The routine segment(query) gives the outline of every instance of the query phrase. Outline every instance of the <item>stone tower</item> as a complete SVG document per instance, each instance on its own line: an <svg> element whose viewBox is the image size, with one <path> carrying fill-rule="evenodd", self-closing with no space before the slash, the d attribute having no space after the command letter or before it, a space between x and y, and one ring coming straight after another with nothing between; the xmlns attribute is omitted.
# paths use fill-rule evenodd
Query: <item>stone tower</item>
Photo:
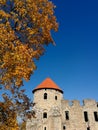
<svg viewBox="0 0 98 130"><path fill-rule="evenodd" d="M36 104L35 105L33 108L33 109L35 112L36 119L32 117L32 119L27 121L26 130L98 130L98 102L97 102L94 100L89 99L85 99L83 102L83 106L82 104L81 106L78 100L68 101L70 100L64 100L63 97L63 92L50 78L46 78L44 81L33 90L34 100L32 101Z"/></svg>
<svg viewBox="0 0 98 130"><path fill-rule="evenodd" d="M31 127L27 130L58 130L56 129L61 130L61 101L63 98L63 92L50 78L46 78L44 81L33 90L34 98L33 102L36 104L34 108L33 108L36 114L36 118L34 119L32 119L32 121L28 123L27 127ZM28 125L31 124L32 124L32 126ZM58 127L57 125L58 123Z"/></svg>

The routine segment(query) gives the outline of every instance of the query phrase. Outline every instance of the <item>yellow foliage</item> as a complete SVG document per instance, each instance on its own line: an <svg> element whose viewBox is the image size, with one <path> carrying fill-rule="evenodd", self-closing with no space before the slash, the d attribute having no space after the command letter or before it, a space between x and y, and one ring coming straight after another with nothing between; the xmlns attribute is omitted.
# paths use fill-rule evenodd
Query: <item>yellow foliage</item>
<svg viewBox="0 0 98 130"><path fill-rule="evenodd" d="M51 30L57 31L58 25L56 21L56 17L54 15L54 9L55 7L52 2L51 2L47 0L13 0L15 1L10 0L10 4L8 6L7 0L0 0L0 11L0 76L0 84L3 84L7 90L8 88L13 84L19 87L23 84L23 79L27 80L28 81L29 80L31 75L34 71L36 69L35 60L36 59L37 59L43 54L44 50L44 45L47 45L52 42L53 44L53 40L51 36Z"/></svg>

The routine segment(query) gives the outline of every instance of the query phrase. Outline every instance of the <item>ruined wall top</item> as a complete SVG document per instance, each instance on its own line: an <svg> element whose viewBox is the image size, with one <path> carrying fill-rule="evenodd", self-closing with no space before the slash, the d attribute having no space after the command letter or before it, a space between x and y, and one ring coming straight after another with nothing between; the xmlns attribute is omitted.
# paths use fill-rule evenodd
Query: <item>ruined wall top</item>
<svg viewBox="0 0 98 130"><path fill-rule="evenodd" d="M69 101L71 100L64 100L64 99L61 101L63 106L65 106L74 107L72 106L80 107L78 106L83 107L90 107L88 106L93 107L98 107L98 102L94 101L96 100L90 99L84 99L81 103L79 100L75 100Z"/></svg>

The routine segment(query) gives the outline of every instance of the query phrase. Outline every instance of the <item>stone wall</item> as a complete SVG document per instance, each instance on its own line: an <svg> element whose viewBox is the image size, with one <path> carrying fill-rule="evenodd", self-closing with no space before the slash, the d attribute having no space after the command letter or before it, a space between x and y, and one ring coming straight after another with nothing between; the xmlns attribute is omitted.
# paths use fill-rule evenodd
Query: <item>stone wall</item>
<svg viewBox="0 0 98 130"><path fill-rule="evenodd" d="M34 101L35 105L33 108L34 111L35 109L36 117L37 118L32 118L32 120L28 120L27 123L27 130L98 130L98 103L94 100L86 99L84 100L82 106L78 100L68 101L70 100L65 100L63 99L63 95L61 92L51 89L42 89L40 90L35 91L34 96ZM44 93L47 93L47 99L44 99L43 97ZM43 113L45 112L47 113L47 117L45 118L43 118ZM84 117L84 113L85 111L86 115ZM95 117L96 114L96 119ZM55 97L56 95L56 99ZM95 116L94 114L95 112Z"/></svg>
<svg viewBox="0 0 98 130"><path fill-rule="evenodd" d="M66 129L67 130L87 130L87 127L91 127L90 128L89 130L98 130L98 121L96 121L94 116L94 112L97 112L97 113L98 114L98 110L97 102L94 100L85 100L83 101L83 105L80 105L79 101L76 100L72 101L71 105L70 106L70 101L66 100L62 100L62 115L63 119L62 121L64 126L65 123ZM87 112L88 120L89 121L85 121L84 112ZM67 121L65 112L67 111L69 112L68 117L69 115L69 119ZM98 115L97 114L97 117L98 117Z"/></svg>
<svg viewBox="0 0 98 130"><path fill-rule="evenodd" d="M51 89L43 89L36 91L34 94L34 101L33 101L36 105L36 107L46 110L45 109L48 111L50 110L52 106L61 106L61 101L63 98L62 92L61 94L59 91L58 91ZM44 99L43 95L44 97L44 93L47 93L47 99ZM55 96L57 96L57 100L56 101Z"/></svg>

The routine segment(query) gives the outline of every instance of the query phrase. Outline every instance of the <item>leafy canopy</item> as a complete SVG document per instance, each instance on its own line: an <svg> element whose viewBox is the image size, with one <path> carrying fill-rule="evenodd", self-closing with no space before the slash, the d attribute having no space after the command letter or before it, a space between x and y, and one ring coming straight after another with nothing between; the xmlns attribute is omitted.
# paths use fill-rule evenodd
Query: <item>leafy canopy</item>
<svg viewBox="0 0 98 130"><path fill-rule="evenodd" d="M51 35L51 30L57 31L58 25L56 21L56 17L54 15L54 9L55 7L52 2L51 2L47 0L0 0L0 84L1 84L7 89L11 89L11 86L16 86L20 87L23 83L23 78L27 81L29 80L30 76L34 71L36 68L35 62L34 61L40 57L44 52L45 51L44 46L44 45L48 45L50 43L54 43L54 42Z"/></svg>
<svg viewBox="0 0 98 130"><path fill-rule="evenodd" d="M31 75L34 71L36 68L35 59L39 59L42 54L44 54L45 49L45 45L49 45L47 44L52 43L54 44L54 42L51 35L51 30L57 31L58 25L56 21L56 17L54 15L54 11L55 5L54 7L53 3L48 0L0 0L0 85L1 85L0 89L4 88L10 91L12 95L8 95L5 93L2 95L4 100L3 102L0 102L0 129L3 130L5 129L16 130L18 129L17 120L16 122L17 116L17 115L23 117L28 117L28 118L35 114L36 113L28 111L31 106L33 105L29 99L24 93L24 90L19 89L21 88L19 87L23 85L23 80L29 81Z"/></svg>
<svg viewBox="0 0 98 130"><path fill-rule="evenodd" d="M17 117L15 112L13 111L11 107L12 103L9 101L5 102L0 102L0 130L19 130L18 123L17 122L17 118L15 117Z"/></svg>

